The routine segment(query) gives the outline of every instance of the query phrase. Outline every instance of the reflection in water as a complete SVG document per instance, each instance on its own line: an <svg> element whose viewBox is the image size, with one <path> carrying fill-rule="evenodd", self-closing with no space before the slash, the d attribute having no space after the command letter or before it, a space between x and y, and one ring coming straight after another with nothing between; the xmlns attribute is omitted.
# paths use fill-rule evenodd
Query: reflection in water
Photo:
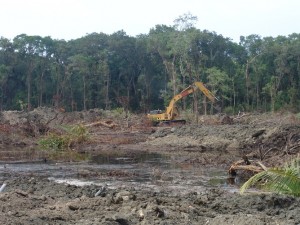
<svg viewBox="0 0 300 225"><path fill-rule="evenodd" d="M209 168L183 167L176 161L167 156L155 153L148 153L142 152L140 153L125 155L100 155L92 157L89 162L73 163L30 163L0 164L0 182L5 180L7 174L36 174L54 179L58 182L65 182L78 185L88 185L92 183L101 185L104 184L108 185L108 188L127 187L141 188L145 189L158 190L162 187L177 191L198 191L207 187L217 187L225 189L236 189L236 187L228 177L226 170L218 168Z"/></svg>
<svg viewBox="0 0 300 225"><path fill-rule="evenodd" d="M131 164L142 163L146 162L155 164L155 163L159 164L163 164L163 161L169 160L169 157L157 153L139 152L137 153L131 153L130 156L126 155L126 156L118 154L99 155L91 157L91 162L93 162L99 164Z"/></svg>

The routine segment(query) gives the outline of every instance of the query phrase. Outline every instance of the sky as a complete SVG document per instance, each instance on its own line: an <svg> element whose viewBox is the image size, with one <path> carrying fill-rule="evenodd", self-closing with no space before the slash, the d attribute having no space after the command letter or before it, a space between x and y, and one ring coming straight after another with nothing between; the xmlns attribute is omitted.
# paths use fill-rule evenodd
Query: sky
<svg viewBox="0 0 300 225"><path fill-rule="evenodd" d="M198 20L195 27L201 30L207 30L218 34L235 42L238 42L240 36L247 36L252 34L256 34L262 37L270 36L275 37L279 35L287 36L293 33L300 33L300 0L204 0L0 0L0 36L13 40L12 39L16 36L23 33L29 35L50 36L54 39L62 39L67 40L76 39L95 32L100 33L111 34L121 30L125 31L127 35L134 36L141 34L148 34L151 28L161 24L173 27L175 19L187 13L197 16Z"/></svg>

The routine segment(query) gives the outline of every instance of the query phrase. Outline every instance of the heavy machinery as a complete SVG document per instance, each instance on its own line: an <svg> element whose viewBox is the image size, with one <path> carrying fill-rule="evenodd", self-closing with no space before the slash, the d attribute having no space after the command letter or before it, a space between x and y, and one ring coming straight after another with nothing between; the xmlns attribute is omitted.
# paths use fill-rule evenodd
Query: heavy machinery
<svg viewBox="0 0 300 225"><path fill-rule="evenodd" d="M156 110L150 111L150 113L146 116L156 124L161 123L165 124L178 123L185 123L185 120L177 120L175 119L179 116L179 112L175 104L177 101L188 95L193 93L197 90L199 89L212 103L215 103L218 99L206 88L202 82L194 82L194 83L185 89L180 93L174 96L167 107L165 113L160 110Z"/></svg>

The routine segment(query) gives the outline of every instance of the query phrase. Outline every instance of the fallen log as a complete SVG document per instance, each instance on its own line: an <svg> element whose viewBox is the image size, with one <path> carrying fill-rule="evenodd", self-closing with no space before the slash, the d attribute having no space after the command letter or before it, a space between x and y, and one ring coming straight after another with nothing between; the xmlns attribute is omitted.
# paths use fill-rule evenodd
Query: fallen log
<svg viewBox="0 0 300 225"><path fill-rule="evenodd" d="M257 166L251 165L233 165L235 166L231 166L229 170L229 173L232 174L234 170L235 171L240 170L249 171L257 173L262 172L263 170L262 168Z"/></svg>
<svg viewBox="0 0 300 225"><path fill-rule="evenodd" d="M243 160L240 160L232 164L229 169L228 172L230 175L235 175L237 174L237 170L241 170L250 172L257 173L267 170L267 167L263 165L260 161L251 161L247 159L247 163L248 162L247 164L244 158Z"/></svg>
<svg viewBox="0 0 300 225"><path fill-rule="evenodd" d="M99 125L107 127L112 129L113 128L117 126L117 124L116 124L112 121L98 121L90 124L86 124L85 127L90 127Z"/></svg>

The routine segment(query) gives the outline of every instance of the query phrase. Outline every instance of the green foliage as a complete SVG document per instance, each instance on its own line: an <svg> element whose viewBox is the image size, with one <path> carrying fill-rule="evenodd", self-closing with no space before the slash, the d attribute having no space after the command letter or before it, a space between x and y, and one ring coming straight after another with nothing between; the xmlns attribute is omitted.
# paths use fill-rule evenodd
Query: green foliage
<svg viewBox="0 0 300 225"><path fill-rule="evenodd" d="M290 195L300 197L300 158L297 158L282 168L271 168L257 174L251 177L248 181L244 183L240 189L240 192L244 194L245 190L252 186L255 186L260 189L277 193Z"/></svg>
<svg viewBox="0 0 300 225"><path fill-rule="evenodd" d="M82 125L74 125L76 126L67 127L63 127L64 131L65 131L64 134L50 133L45 137L40 140L39 143L43 148L54 150L58 151L65 150L76 144L79 144L88 141L89 137L87 129Z"/></svg>
<svg viewBox="0 0 300 225"><path fill-rule="evenodd" d="M230 80L228 75L226 72L222 71L215 67L214 67L207 70L207 79L208 77L210 87L212 87L212 91L215 92L214 94L223 98L224 99L229 100L230 90Z"/></svg>
<svg viewBox="0 0 300 225"><path fill-rule="evenodd" d="M71 142L80 143L87 141L89 137L88 135L88 131L86 127L84 125L80 124L79 125L71 126L71 128L67 129L68 133L69 138L70 137Z"/></svg>
<svg viewBox="0 0 300 225"><path fill-rule="evenodd" d="M56 134L50 133L47 137L43 138L39 141L39 145L43 147L44 148L54 150L63 150L67 148L69 143L69 137Z"/></svg>
<svg viewBox="0 0 300 225"><path fill-rule="evenodd" d="M257 110L261 109L273 111L288 107L296 112L300 110L299 104L300 72L299 62L300 54L300 34L295 33L286 37L282 36L262 38L258 35L242 36L239 44L235 43L219 34L205 30L201 31L193 26L198 19L190 14L185 14L174 20L174 26L160 25L155 26L148 34L135 37L128 36L124 31L119 31L111 35L93 33L72 41L54 40L49 37L31 36L24 34L18 35L12 41L0 36L0 110L20 110L20 105L18 100L22 100L28 107L51 106L61 107L67 110L86 110L95 108L112 109L120 107L120 98L126 96L128 100L127 104L121 105L128 111L145 112L157 108L163 109L173 96L181 90L196 81L204 82L215 95L221 98L222 108L231 107L235 109L241 104L245 110Z"/></svg>
<svg viewBox="0 0 300 225"><path fill-rule="evenodd" d="M185 110L180 112L181 113L181 117L185 119L187 123L190 123L195 121L195 113L190 109Z"/></svg>
<svg viewBox="0 0 300 225"><path fill-rule="evenodd" d="M119 116L123 114L125 110L124 109L124 108L119 107L114 109L111 111L114 115L119 115Z"/></svg>
<svg viewBox="0 0 300 225"><path fill-rule="evenodd" d="M287 94L288 94L287 92L279 91L276 96L275 99L275 111L280 110L278 109L286 108L286 107L289 103L289 98Z"/></svg>
<svg viewBox="0 0 300 225"><path fill-rule="evenodd" d="M109 111L109 116L111 116L116 119L122 119L126 117L126 110L123 108L121 107L117 107L119 108L116 108L112 110ZM128 114L127 116L129 116Z"/></svg>
<svg viewBox="0 0 300 225"><path fill-rule="evenodd" d="M234 114L235 111L233 107L231 106L227 106L229 107L225 107L223 110L223 112L230 115Z"/></svg>

